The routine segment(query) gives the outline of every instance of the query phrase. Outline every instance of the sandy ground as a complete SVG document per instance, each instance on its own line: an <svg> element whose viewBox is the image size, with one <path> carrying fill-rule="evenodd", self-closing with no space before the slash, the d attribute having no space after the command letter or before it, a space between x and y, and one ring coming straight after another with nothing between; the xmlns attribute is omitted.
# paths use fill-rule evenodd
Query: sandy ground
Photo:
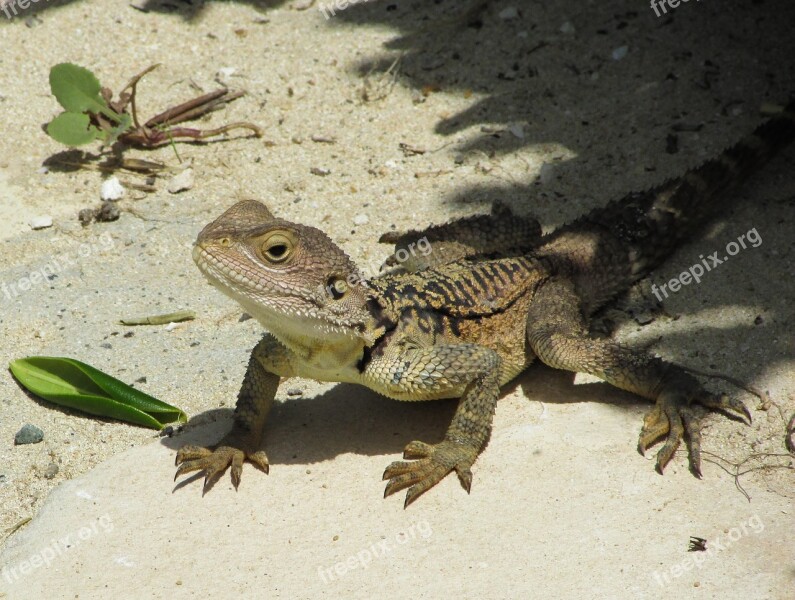
<svg viewBox="0 0 795 600"><path fill-rule="evenodd" d="M159 442L155 432L60 409L24 394L9 373L0 378L0 530L8 532L0 560L0 598L374 597L608 597L791 598L795 579L795 474L783 444L784 421L795 409L793 147L753 178L710 229L682 249L641 287L645 293L753 228L763 241L666 300L652 322L641 326L631 315L648 310L628 300L607 315L619 338L700 370L726 372L769 393L770 404L736 390L753 410L752 427L711 416L704 427L704 480L691 477L681 451L663 478L634 449L645 405L603 384L573 385L573 376L536 365L509 387L498 407L492 441L477 463L471 496L451 476L405 512L399 497L382 500L381 472L410 439L438 440L452 415L453 402L401 405L358 388L296 380L280 390L267 435L271 475L247 467L237 494L226 477L203 498L196 478L173 487L173 453L185 441L211 441L226 427L258 325L205 283L190 259L190 246L199 228L236 200L256 196L282 217L322 227L372 274L388 251L375 242L380 234L483 211L498 197L552 228L598 205L681 173L755 127L763 102L782 103L795 89L794 7L790 1L686 3L658 18L645 2L360 3L326 19L318 6L273 2L142 2L148 13L117 0L40 3L37 17L0 18L0 284L0 365L29 354L77 357L183 409L194 418L183 435ZM163 63L138 88L143 117L216 86L217 73L249 94L201 125L248 119L265 129L262 140L238 134L212 144L126 153L175 166L192 160L197 184L182 194L128 191L118 222L80 227L77 211L98 204L102 172L51 165L54 159L75 160L40 130L59 110L46 85L49 67L65 60L90 68L113 91L150 63ZM198 320L175 327L124 328L117 319L180 310L197 310ZM45 430L42 444L14 446L14 435L27 422ZM707 538L709 553L687 553L690 535ZM31 232L29 219L52 215L54 227ZM19 282L43 271L56 276L24 290ZM428 151L402 152L400 143Z"/></svg>

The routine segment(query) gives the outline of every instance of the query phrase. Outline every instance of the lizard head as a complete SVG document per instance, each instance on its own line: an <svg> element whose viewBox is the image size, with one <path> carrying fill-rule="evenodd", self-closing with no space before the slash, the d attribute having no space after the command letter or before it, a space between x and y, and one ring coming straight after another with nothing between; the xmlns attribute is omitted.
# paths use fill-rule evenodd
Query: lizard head
<svg viewBox="0 0 795 600"><path fill-rule="evenodd" d="M236 301L278 338L289 341L307 338L332 342L340 338L359 338L369 344L370 316L367 305L371 292L352 260L321 230L274 217L262 203L254 200L237 202L200 232L193 249L193 260L212 285Z"/></svg>

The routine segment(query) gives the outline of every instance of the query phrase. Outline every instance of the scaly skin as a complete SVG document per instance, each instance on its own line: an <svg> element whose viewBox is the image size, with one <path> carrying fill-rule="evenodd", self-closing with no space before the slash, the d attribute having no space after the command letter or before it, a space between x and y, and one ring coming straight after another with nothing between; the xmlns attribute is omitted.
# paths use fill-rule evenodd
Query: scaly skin
<svg viewBox="0 0 795 600"><path fill-rule="evenodd" d="M649 399L656 405L645 418L638 445L641 452L664 437L656 465L661 473L685 435L688 442L691 470L700 476L700 427L693 404L750 417L750 413L739 400L709 393L681 367L610 340L590 338L587 327L591 313L645 275L708 220L722 199L772 154L795 137L795 104L788 109L715 159L647 192L632 194L541 238L537 222L517 218L501 206L489 217L474 217L408 234L390 234L384 238L404 251L425 236L433 251L372 280L362 279L351 259L320 230L273 217L264 205L254 200L237 203L202 230L193 249L194 260L213 285L237 301L269 331L253 352L236 407L233 430L212 448L185 446L177 452L178 475L197 470L205 471L205 489L231 465L233 483L237 487L245 459L267 472L268 460L261 448L262 429L280 381L293 376L360 384L399 401L461 398L451 424L441 443L410 442L405 448L404 459L387 466L385 496L407 488L406 506L454 470L469 492L472 466L489 437L499 389L537 358L553 368L590 373L613 385Z"/></svg>

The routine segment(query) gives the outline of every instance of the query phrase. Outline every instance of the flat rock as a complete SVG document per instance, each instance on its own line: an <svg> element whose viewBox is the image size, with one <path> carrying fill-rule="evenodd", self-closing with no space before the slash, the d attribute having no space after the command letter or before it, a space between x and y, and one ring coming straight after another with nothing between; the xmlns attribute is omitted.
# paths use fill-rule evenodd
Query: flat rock
<svg viewBox="0 0 795 600"><path fill-rule="evenodd" d="M689 597L698 585L715 597L782 598L790 591L791 500L751 487L754 502L750 505L723 471L708 463L701 482L688 473L678 456L663 478L633 450L642 407L629 408L590 403L540 405L513 394L498 406L494 437L476 465L472 495L467 495L452 475L404 511L402 494L382 500L381 470L399 455L397 438L390 434L398 421L355 430L355 419L339 416L301 428L298 408L307 401L288 401L279 411L285 429L275 428L268 450L273 464L268 476L245 464L240 490L234 491L227 472L205 496L200 475L172 484L174 449L185 443L208 443L229 426L228 419L116 455L85 475L59 485L33 521L13 537L0 557L0 588L9 599L129 597L130 586L171 598L213 597L364 598L438 598L450 593L451 578L467 574L467 597L595 597L638 598ZM690 535L707 539L708 552L687 552ZM368 451L353 451L356 443Z"/></svg>

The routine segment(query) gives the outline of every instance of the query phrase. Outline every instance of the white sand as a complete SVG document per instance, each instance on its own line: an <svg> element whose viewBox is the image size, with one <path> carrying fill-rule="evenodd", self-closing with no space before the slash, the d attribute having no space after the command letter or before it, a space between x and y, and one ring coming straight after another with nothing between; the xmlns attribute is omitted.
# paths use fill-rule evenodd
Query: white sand
<svg viewBox="0 0 795 600"><path fill-rule="evenodd" d="M273 465L268 477L247 466L237 494L226 477L203 498L200 479L172 487L174 449L189 440L211 441L226 427L250 349L260 334L255 321L238 322L239 309L205 284L189 256L197 230L237 199L256 196L280 216L322 227L371 274L387 252L375 242L383 230L416 227L483 210L498 196L550 228L619 196L678 174L754 128L762 101L782 102L794 88L792 2L774 0L740 9L713 2L681 4L668 25L641 2L496 3L482 12L480 30L449 20L457 11L430 3L368 2L325 19L316 6L300 12L288 3L259 11L244 2L195 3L195 14L141 13L120 0L49 3L31 28L20 18L0 24L0 240L0 325L0 365L25 355L72 355L137 386L189 412L198 426L161 445L152 431L61 410L27 396L8 373L0 380L0 529L34 518L3 543L0 598L387 597L399 598L626 597L792 598L795 476L791 469L754 470L740 478L750 504L723 469L706 462L701 482L689 474L681 451L663 478L634 450L645 404L602 384L572 386L572 376L536 365L509 388L498 407L492 441L477 463L471 496L451 476L404 512L400 496L382 500L381 473L411 439L437 440L449 421L453 403L399 404L354 387L294 381L280 390L265 444ZM755 416L752 427L710 416L703 431L704 449L738 464L753 454L783 454L783 422L795 409L792 171L795 149L791 147L742 190L736 204L709 230L674 256L652 279L659 285L753 227L764 240L664 302L668 315L642 327L629 318L618 330L619 338L695 368L726 372L769 393L774 404L765 412L756 398L740 391ZM250 93L199 126L249 119L264 127L265 138L178 147L181 159L192 159L197 185L183 194L131 192L119 221L80 228L77 210L98 204L102 174L93 170L40 172L44 160L63 150L39 129L59 111L46 83L50 66L68 60L92 69L113 91L150 63L164 63L139 86L140 111L145 119L173 103L215 88L215 72L231 66L230 84ZM118 318L194 309L200 318L174 328L124 328ZM14 447L13 436L27 422L45 430L44 443ZM666 154L666 137L676 122L704 127L678 133L679 153ZM127 155L178 164L170 147ZM21 291L19 281L45 269L58 277ZM708 538L709 555L686 553L690 535ZM791 458L765 455L742 466L792 465ZM385 69L402 55L393 86L371 67ZM32 232L30 218L51 214L54 228ZM400 142L436 151L405 157ZM517 19L499 18L511 5L521 10ZM286 389L302 388L303 397L287 400ZM611 52L625 45L628 55L616 62ZM333 137L336 144L312 142L312 135ZM52 462L60 468L53 479L43 476ZM559 31L568 20L575 33Z"/></svg>

